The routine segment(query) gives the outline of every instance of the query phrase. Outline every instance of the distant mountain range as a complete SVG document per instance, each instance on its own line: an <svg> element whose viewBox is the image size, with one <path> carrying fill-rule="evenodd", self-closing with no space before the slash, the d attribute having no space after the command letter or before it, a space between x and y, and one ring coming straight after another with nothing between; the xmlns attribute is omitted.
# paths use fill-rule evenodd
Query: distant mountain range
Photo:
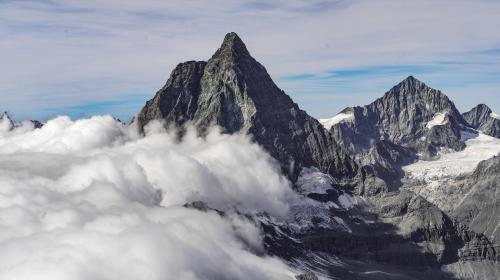
<svg viewBox="0 0 500 280"><path fill-rule="evenodd" d="M486 158L468 173L452 175L446 168L429 179L424 173L410 178L406 167L436 164L448 154L465 155L473 145L489 145L500 152L500 135L500 117L485 105L479 105L463 115L446 95L411 76L399 83L377 100L363 107L349 107L330 119L317 120L306 113L274 83L264 67L252 57L236 33L228 33L220 47L208 61L188 61L177 66L166 83L142 109L134 120L141 130L152 120L163 120L166 126L175 126L181 129L188 123L194 125L202 136L211 125L220 126L225 133L243 132L248 134L278 161L298 192L321 203L316 215L307 215L312 210L298 207L294 210L297 217L309 217L311 226L298 230L291 225L274 223L262 218L261 223L266 235L267 253L281 257L297 268L314 272L322 277L334 279L500 279L500 157ZM446 163L445 167L463 164L458 161ZM308 274L299 279L314 279L314 274Z"/></svg>

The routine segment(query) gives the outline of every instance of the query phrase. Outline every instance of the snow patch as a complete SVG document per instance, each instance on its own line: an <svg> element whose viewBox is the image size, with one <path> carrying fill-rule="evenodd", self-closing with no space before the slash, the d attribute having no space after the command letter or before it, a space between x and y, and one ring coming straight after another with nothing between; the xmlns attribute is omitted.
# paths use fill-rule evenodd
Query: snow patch
<svg viewBox="0 0 500 280"><path fill-rule="evenodd" d="M500 120L500 115L494 112L492 112L491 114L490 112L490 117L494 118L498 120Z"/></svg>
<svg viewBox="0 0 500 280"><path fill-rule="evenodd" d="M354 207L355 203L353 197L347 194L343 194L339 196L338 199L339 202L344 209L350 209Z"/></svg>
<svg viewBox="0 0 500 280"><path fill-rule="evenodd" d="M336 124L342 122L352 120L354 119L354 114L351 112L347 113L340 113L331 118L321 119L319 119L319 122L327 129L329 129Z"/></svg>
<svg viewBox="0 0 500 280"><path fill-rule="evenodd" d="M489 136L482 133L480 133L471 138L471 135L463 135L463 138L468 140L465 141L466 147L464 150L458 152L442 154L439 159L431 161L425 161L421 160L413 164L406 166L403 168L409 178L431 180L446 177L452 177L467 173L472 172L480 161L490 158L500 153L500 139Z"/></svg>
<svg viewBox="0 0 500 280"><path fill-rule="evenodd" d="M429 130L430 129L435 126L438 126L446 124L448 122L446 119L446 113L436 113L433 119L426 124L426 126Z"/></svg>
<svg viewBox="0 0 500 280"><path fill-rule="evenodd" d="M297 191L301 194L306 195L310 193L326 194L327 190L332 188L332 186L335 182L334 178L327 174L323 173L318 169L314 167L309 168L305 166L301 171L297 180Z"/></svg>

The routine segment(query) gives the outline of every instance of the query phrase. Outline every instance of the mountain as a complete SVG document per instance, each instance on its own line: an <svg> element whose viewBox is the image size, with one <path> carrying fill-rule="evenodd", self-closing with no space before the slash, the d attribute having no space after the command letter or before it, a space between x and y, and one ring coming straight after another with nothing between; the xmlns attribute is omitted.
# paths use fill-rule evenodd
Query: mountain
<svg viewBox="0 0 500 280"><path fill-rule="evenodd" d="M365 106L348 107L332 118L320 120L326 129L330 131L336 143L342 146L358 164L364 172L363 180L355 186L354 190L357 194L366 195L375 195L379 193L397 189L401 186L401 179L405 176L402 167L418 159L432 160L442 152L462 150L465 146L464 141L464 134L475 132L463 118L451 100L439 90L435 90L410 75L387 92L380 98Z"/></svg>
<svg viewBox="0 0 500 280"><path fill-rule="evenodd" d="M465 146L461 140L461 131L469 126L463 118L451 100L439 90L432 89L412 76L409 76L371 104L361 107L346 108L340 114L329 120L330 128L337 142L341 143L353 153L358 153L371 148L377 141L386 140L398 145L413 149L427 157L433 157L442 149L462 150Z"/></svg>
<svg viewBox="0 0 500 280"><path fill-rule="evenodd" d="M228 33L221 46L208 61L190 61L178 64L164 86L145 105L134 120L142 131L149 122L160 119L166 127L178 127L180 138L186 125L194 126L202 136L215 124L226 133L247 133L279 162L283 171L292 181L299 200L291 202L289 216L285 219L263 213L246 216L261 226L266 253L281 258L302 273L297 279L316 279L315 274L325 279L496 279L500 276L499 229L498 157L478 163L492 156L493 151L500 151L500 140L477 132L483 123L488 123L494 114L483 107L461 115L449 97L410 76L368 105L347 108L332 118L318 121L299 108L273 81L263 66L253 58L240 38L234 33Z"/></svg>
<svg viewBox="0 0 500 280"><path fill-rule="evenodd" d="M228 33L221 46L207 62L189 61L178 65L173 71L165 86L159 90L153 99L147 102L136 118L141 129L149 122L156 119L164 120L166 126L182 126L188 122L194 125L202 135L211 125L218 125L227 133L241 132L249 134L275 158L279 161L283 170L291 179L296 179L302 167L315 166L324 172L340 177L355 177L358 168L356 163L350 158L342 147L336 144L328 131L315 119L302 110L281 90L274 83L264 67L251 56L245 45L236 33Z"/></svg>
<svg viewBox="0 0 500 280"><path fill-rule="evenodd" d="M14 127L14 123L11 118L9 114L6 112L4 112L0 117L0 131L5 132L12 130Z"/></svg>
<svg viewBox="0 0 500 280"><path fill-rule="evenodd" d="M478 130L488 135L495 137L500 138L500 116L492 111L486 104L480 104L475 107L469 111L463 114L464 119L468 122L469 125Z"/></svg>

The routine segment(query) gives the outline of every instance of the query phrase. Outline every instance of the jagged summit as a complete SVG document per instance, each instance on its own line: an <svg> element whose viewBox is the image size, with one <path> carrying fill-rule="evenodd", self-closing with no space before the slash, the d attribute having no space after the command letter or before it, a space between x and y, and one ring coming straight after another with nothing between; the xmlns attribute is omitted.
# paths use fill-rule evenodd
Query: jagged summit
<svg viewBox="0 0 500 280"><path fill-rule="evenodd" d="M276 86L264 67L251 56L243 42L236 33L227 33L221 46L207 62L187 62L178 65L164 87L158 91L154 98L146 103L137 118L140 128L155 119L163 119L167 126L181 126L189 120L202 135L210 126L217 125L226 133L242 132L250 134L255 141L263 147L276 159L280 162L283 171L293 179L297 177L302 167L314 166L327 173L334 175L351 177L355 175L356 165L343 149L334 143L330 134L323 128L319 122L300 109L289 96Z"/></svg>
<svg viewBox="0 0 500 280"><path fill-rule="evenodd" d="M483 104L479 104L473 108L469 111L463 114L464 119L468 122L469 125L478 130L488 135L495 137L500 138L500 119L497 114L494 113L487 105Z"/></svg>
<svg viewBox="0 0 500 280"><path fill-rule="evenodd" d="M11 130L14 126L14 123L8 112L5 111L0 117L0 131L4 131L3 132Z"/></svg>
<svg viewBox="0 0 500 280"><path fill-rule="evenodd" d="M412 75L409 76L399 83L413 84L420 83L422 83L421 81L416 78Z"/></svg>
<svg viewBox="0 0 500 280"><path fill-rule="evenodd" d="M418 89L425 88L429 88L425 83L416 78L412 75L409 76L401 81L392 88L413 88Z"/></svg>
<svg viewBox="0 0 500 280"><path fill-rule="evenodd" d="M465 121L451 100L439 90L433 89L411 75L393 87L380 98L363 107L353 107L353 121L339 123L332 128L337 141L342 143L352 151L357 152L369 149L379 140L387 140L399 145L415 149L424 154L431 156L442 147L458 150L465 146L461 142L460 129L469 126ZM438 120L443 117L442 123Z"/></svg>
<svg viewBox="0 0 500 280"><path fill-rule="evenodd" d="M385 94L394 94L415 95L419 95L429 91L435 92L436 95L442 95L441 98L448 98L443 93L438 90L432 88L423 82L411 75L406 78L397 84Z"/></svg>
<svg viewBox="0 0 500 280"><path fill-rule="evenodd" d="M222 44L221 46L214 55L214 56L225 55L232 55L236 57L241 57L250 56L250 55L244 43L238 35L234 32L231 32L226 34Z"/></svg>
<svg viewBox="0 0 500 280"><path fill-rule="evenodd" d="M479 110L492 112L491 108L487 105L482 103L475 106L475 107L470 110Z"/></svg>

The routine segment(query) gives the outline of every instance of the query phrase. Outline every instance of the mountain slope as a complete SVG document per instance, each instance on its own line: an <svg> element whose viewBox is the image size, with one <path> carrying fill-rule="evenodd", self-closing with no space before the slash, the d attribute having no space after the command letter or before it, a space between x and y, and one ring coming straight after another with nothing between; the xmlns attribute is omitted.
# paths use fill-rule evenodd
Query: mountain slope
<svg viewBox="0 0 500 280"><path fill-rule="evenodd" d="M464 119L474 128L488 135L495 137L500 138L500 116L492 111L486 104L480 104L475 107L469 111L463 114Z"/></svg>
<svg viewBox="0 0 500 280"><path fill-rule="evenodd" d="M415 78L411 76L395 86L381 97L370 104L363 107L346 108L339 114L351 116L333 124L331 130L337 141L347 147L351 152L356 153L368 149L381 140L387 140L399 145L416 150L426 156L433 157L442 147L454 150L461 150L464 146L461 140L461 135L460 131L468 126L450 99L441 92L431 88Z"/></svg>
<svg viewBox="0 0 500 280"><path fill-rule="evenodd" d="M137 117L138 124L142 128L153 119L164 120L166 125L183 126L188 120L203 134L211 125L218 125L227 133L239 132L248 133L274 157L279 161L284 172L294 180L298 175L302 167L313 166L318 167L324 172L340 177L354 177L358 168L355 162L349 157L344 149L336 144L328 131L324 129L320 123L298 107L284 92L277 87L262 65L253 58L240 38L234 33L230 33L225 36L223 43L208 62L186 62L178 65L165 85L152 100L148 101Z"/></svg>

